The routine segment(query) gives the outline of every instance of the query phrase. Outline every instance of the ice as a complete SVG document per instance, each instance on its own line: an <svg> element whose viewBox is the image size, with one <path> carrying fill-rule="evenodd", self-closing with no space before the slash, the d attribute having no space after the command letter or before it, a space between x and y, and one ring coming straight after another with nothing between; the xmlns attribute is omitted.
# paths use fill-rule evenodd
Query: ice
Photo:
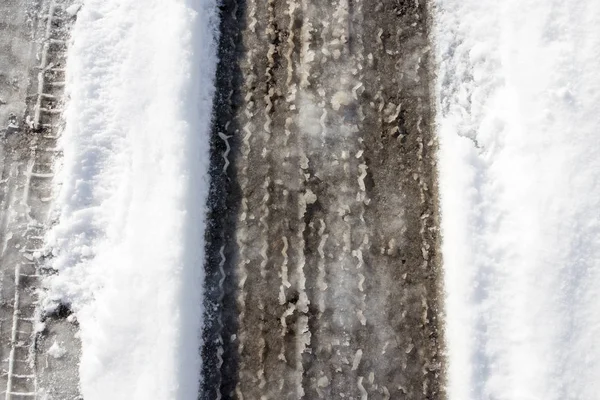
<svg viewBox="0 0 600 400"><path fill-rule="evenodd" d="M73 4L65 9L65 10L70 16L74 16L77 15L77 14L81 8L81 4Z"/></svg>
<svg viewBox="0 0 600 400"><path fill-rule="evenodd" d="M350 105L353 101L352 97L349 92L343 91L337 91L333 96L331 99L331 104L333 109L337 111L343 106Z"/></svg>
<svg viewBox="0 0 600 400"><path fill-rule="evenodd" d="M317 197L310 189L306 189L304 196L307 205L308 204L313 204L317 201Z"/></svg>
<svg viewBox="0 0 600 400"><path fill-rule="evenodd" d="M362 349L358 349L360 350L357 350L354 356L352 366L352 371L353 371L357 370L360 364L362 357L363 353Z"/></svg>
<svg viewBox="0 0 600 400"><path fill-rule="evenodd" d="M46 324L40 321L36 321L34 325L34 332L37 333L42 333L46 328Z"/></svg>
<svg viewBox="0 0 600 400"><path fill-rule="evenodd" d="M66 354L66 350L62 347L55 341L52 345L48 350L47 353L52 357L57 359L62 357Z"/></svg>
<svg viewBox="0 0 600 400"><path fill-rule="evenodd" d="M330 383L327 377L328 376L323 376L319 378L317 382L317 386L321 388L329 386Z"/></svg>

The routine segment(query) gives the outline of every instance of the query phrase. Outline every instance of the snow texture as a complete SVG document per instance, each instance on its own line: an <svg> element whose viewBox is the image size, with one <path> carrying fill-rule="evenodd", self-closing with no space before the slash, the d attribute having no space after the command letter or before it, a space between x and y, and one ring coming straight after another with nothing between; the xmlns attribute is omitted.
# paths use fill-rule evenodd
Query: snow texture
<svg viewBox="0 0 600 400"><path fill-rule="evenodd" d="M56 183L62 186L56 202L57 222L47 236L54 255L51 264L59 273L48 279L46 305L50 309L60 302L68 303L76 314L81 328L82 352L80 371L82 396L89 400L102 399L197 399L201 362L199 352L201 343L204 221L208 184L208 143L216 62L217 6L215 0L87 0L79 11L68 56L66 127L60 143L65 154Z"/></svg>
<svg viewBox="0 0 600 400"><path fill-rule="evenodd" d="M76 16L81 7L81 4L77 4L77 3L67 7L65 11L71 16Z"/></svg>
<svg viewBox="0 0 600 400"><path fill-rule="evenodd" d="M436 0L434 36L438 69L437 90L440 149L439 161L446 301L446 332L448 352L448 391L450 400L488 399L533 400L597 399L600 391L600 161L600 73L600 2L593 0L569 1L555 0Z"/></svg>
<svg viewBox="0 0 600 400"><path fill-rule="evenodd" d="M66 353L66 350L55 341L52 345L48 350L47 352L51 357L55 358L59 358L63 357Z"/></svg>

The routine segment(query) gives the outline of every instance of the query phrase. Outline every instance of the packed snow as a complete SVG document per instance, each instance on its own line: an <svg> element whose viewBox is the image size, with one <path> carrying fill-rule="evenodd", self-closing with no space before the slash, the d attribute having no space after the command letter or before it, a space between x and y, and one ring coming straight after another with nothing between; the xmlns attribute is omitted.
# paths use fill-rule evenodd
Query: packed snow
<svg viewBox="0 0 600 400"><path fill-rule="evenodd" d="M436 47L438 118L440 145L439 163L446 301L446 331L448 359L448 392L450 400L538 400L597 399L600 391L600 223L600 11L600 2L593 0L570 1L556 0L436 0L433 37Z"/></svg>
<svg viewBox="0 0 600 400"><path fill-rule="evenodd" d="M59 358L63 357L66 353L67 352L64 347L61 346L58 342L54 341L54 342L47 352L51 357L55 358Z"/></svg>
<svg viewBox="0 0 600 400"><path fill-rule="evenodd" d="M201 363L199 351L201 345L204 213L208 187L208 143L216 62L217 6L215 0L86 0L80 9L72 9L77 18L68 55L66 126L60 142L64 155L56 181L61 188L55 201L56 223L47 236L54 257L49 261L58 274L47 279L45 306L50 310L60 302L68 304L76 314L81 330L82 351L80 374L82 395L87 400L126 399L197 399Z"/></svg>

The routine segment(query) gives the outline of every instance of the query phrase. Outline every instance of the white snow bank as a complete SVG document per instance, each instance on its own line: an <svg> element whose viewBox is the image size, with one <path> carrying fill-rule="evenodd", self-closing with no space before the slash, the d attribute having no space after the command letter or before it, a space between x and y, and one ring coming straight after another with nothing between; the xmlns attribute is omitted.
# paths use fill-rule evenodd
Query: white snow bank
<svg viewBox="0 0 600 400"><path fill-rule="evenodd" d="M216 60L217 7L215 0L87 0L79 11L68 56L66 128L61 141L64 158L58 181L62 186L57 202L58 223L48 235L55 257L52 262L59 273L47 281L48 293L47 306L51 308L53 300L71 303L81 327L82 355L80 369L82 394L87 400L128 399L197 399L201 362L199 354L202 306L204 212L207 193L208 141Z"/></svg>
<svg viewBox="0 0 600 400"><path fill-rule="evenodd" d="M446 327L449 363L448 390L450 400L506 399L511 400L596 400L600 391L600 221L600 21L600 2L593 0L570 1L556 0L436 0L434 39L437 47L438 81L438 119L441 147L439 161L446 296Z"/></svg>

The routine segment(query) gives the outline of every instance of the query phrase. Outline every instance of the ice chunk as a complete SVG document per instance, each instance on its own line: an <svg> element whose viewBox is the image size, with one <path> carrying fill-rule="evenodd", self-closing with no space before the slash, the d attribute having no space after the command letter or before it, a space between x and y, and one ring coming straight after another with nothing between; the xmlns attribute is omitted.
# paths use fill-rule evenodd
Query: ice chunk
<svg viewBox="0 0 600 400"><path fill-rule="evenodd" d="M352 100L352 97L348 92L344 91L339 91L335 93L331 99L331 104L333 109L337 111L342 107L340 106L345 106L351 104Z"/></svg>
<svg viewBox="0 0 600 400"><path fill-rule="evenodd" d="M66 350L62 347L55 341L52 345L48 350L47 353L51 356L56 359L61 358L66 354Z"/></svg>
<svg viewBox="0 0 600 400"><path fill-rule="evenodd" d="M77 15L77 14L81 8L81 4L74 4L66 8L65 12L71 16L73 16Z"/></svg>
<svg viewBox="0 0 600 400"><path fill-rule="evenodd" d="M304 199L305 197L306 204L314 204L317 200L317 196L309 189L307 189L305 194L304 195Z"/></svg>

